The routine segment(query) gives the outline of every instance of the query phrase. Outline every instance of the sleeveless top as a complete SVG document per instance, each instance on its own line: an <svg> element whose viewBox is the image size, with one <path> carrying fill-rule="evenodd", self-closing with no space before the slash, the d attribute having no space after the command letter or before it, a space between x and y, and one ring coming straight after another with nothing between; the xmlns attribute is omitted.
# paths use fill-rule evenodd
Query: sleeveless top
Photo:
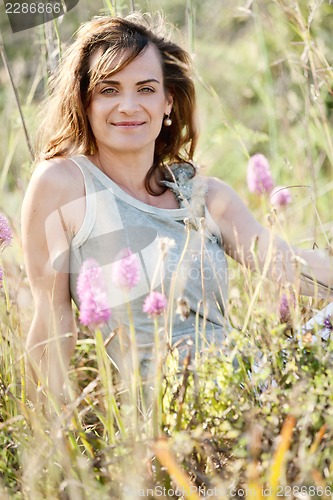
<svg viewBox="0 0 333 500"><path fill-rule="evenodd" d="M164 181L165 185L173 191L180 205L179 209L166 209L148 205L136 199L123 190L99 169L86 157L82 155L70 158L80 169L84 179L86 195L86 212L82 226L72 240L70 250L70 294L79 309L80 304L76 291L78 274L85 259L94 258L101 268L107 288L108 303L112 311L111 318L101 329L105 338L109 338L113 331L117 332L107 346L108 353L118 370L125 363L124 354L130 343L129 326L131 316L134 323L136 342L141 363L151 358L154 344L154 319L143 312L144 300L151 290L162 291L168 300L170 313L166 318L158 318L162 334L171 345L186 338L200 343L200 349L210 342L221 344L229 325L225 316L228 283L226 258L222 246L222 238L218 227L205 206L206 185L205 178L197 175L191 178L192 170L188 164L175 164L170 167L171 176L170 181ZM112 265L123 248L130 248L131 252L138 255L141 264L140 281L136 286L127 292L115 286L111 279ZM180 299L190 310L184 315L178 314L176 302ZM163 245L167 250L163 255Z"/></svg>

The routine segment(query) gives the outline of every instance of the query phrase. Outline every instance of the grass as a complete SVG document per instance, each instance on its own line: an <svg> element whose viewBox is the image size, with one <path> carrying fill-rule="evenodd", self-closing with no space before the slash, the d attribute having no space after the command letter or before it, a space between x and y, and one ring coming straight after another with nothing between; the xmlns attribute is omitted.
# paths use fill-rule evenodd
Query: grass
<svg viewBox="0 0 333 500"><path fill-rule="evenodd" d="M19 79L19 56L13 47L8 57L21 109L9 119L8 109L18 109L9 82L0 93L0 107L4 132L0 157L2 162L0 211L8 215L16 235L13 246L0 254L5 280L0 295L0 497L19 499L111 499L161 496L193 499L214 493L216 498L301 498L333 498L333 412L332 408L333 346L331 342L311 344L297 334L299 327L325 303L319 300L297 297L290 325L280 324L278 307L281 291L257 273L251 273L229 261L230 287L229 310L233 329L222 347L209 350L199 359L189 355L179 362L177 350L170 351L161 371L154 412L143 415L133 403L139 395L133 390L126 402L123 397L123 385L115 377L99 332L93 338L82 328L69 373L72 390L70 401L64 408L55 408L52 420L45 418L25 401L24 340L31 318L31 299L25 274L20 240L18 211L29 174L29 151L19 118L24 116L29 136L33 135L36 108L42 81L47 81L47 61L31 53L31 60L39 62L35 76ZM277 184L293 185L293 203L276 217L277 230L293 243L309 247L315 243L324 248L332 239L331 199L333 158L332 139L332 71L329 51L332 23L329 2L283 1L256 2L226 1L220 9L213 3L193 0L188 2L158 2L170 19L178 23L184 40L195 54L202 136L198 151L198 159L205 171L226 179L236 188L260 220L266 223L271 208L247 193L244 180L248 156L259 151L269 157ZM57 24L57 30L49 30L38 38L41 48L58 44L57 38L74 26L77 13L73 12ZM146 2L111 2L106 6L116 12L148 7ZM6 51L10 36L3 27ZM151 0L151 10L157 7Z"/></svg>

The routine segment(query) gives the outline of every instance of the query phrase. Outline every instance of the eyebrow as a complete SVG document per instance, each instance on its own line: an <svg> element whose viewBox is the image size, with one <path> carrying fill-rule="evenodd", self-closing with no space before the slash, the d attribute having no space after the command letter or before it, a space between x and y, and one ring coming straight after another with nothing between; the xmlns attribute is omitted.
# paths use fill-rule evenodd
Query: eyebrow
<svg viewBox="0 0 333 500"><path fill-rule="evenodd" d="M160 83L161 82L154 78L150 78L143 80L136 83L137 86L153 82L160 84ZM103 80L97 83L100 84L98 85L103 84L116 85L120 86L121 84L121 82L114 80Z"/></svg>

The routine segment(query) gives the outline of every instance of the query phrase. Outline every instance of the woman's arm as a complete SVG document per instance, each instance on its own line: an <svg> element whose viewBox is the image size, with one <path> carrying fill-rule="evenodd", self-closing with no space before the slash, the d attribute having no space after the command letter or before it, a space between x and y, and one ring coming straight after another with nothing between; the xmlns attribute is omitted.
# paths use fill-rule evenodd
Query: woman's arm
<svg viewBox="0 0 333 500"><path fill-rule="evenodd" d="M62 210L71 199L73 195L73 175L78 174L71 168L66 168L66 163L55 160L46 162L38 166L31 179L22 207L22 240L27 273L34 301L35 309L33 320L26 340L27 395L30 400L36 403L39 398L45 401L45 393L37 390L38 386L50 391L58 398L63 392L68 367L77 339L77 333L71 303L69 284L69 247L71 236L71 221L66 210ZM54 269L54 258L58 255L63 255L61 268Z"/></svg>
<svg viewBox="0 0 333 500"><path fill-rule="evenodd" d="M218 225L222 234L226 253L240 263L244 264L252 269L257 268L267 271L267 276L278 282L286 282L299 283L301 294L326 297L333 294L333 290L327 289L333 287L333 257L326 252L319 250L304 250L290 245L271 230L264 227L256 220L240 198L230 186L215 178L209 178L208 185L207 207Z"/></svg>

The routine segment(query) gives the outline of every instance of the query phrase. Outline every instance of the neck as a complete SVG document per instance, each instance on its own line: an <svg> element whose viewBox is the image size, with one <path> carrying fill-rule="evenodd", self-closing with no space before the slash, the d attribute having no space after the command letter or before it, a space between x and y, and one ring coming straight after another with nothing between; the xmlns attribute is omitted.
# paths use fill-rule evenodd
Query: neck
<svg viewBox="0 0 333 500"><path fill-rule="evenodd" d="M121 157L118 155L114 155L108 151L104 152L100 150L95 154L90 157L90 158L97 167L120 187L133 196L147 202L150 200L151 196L147 191L145 185L145 181L147 173L151 167L153 162L153 156L141 155L136 154L132 157L128 155L125 157ZM158 185L153 183L154 188L158 189Z"/></svg>

